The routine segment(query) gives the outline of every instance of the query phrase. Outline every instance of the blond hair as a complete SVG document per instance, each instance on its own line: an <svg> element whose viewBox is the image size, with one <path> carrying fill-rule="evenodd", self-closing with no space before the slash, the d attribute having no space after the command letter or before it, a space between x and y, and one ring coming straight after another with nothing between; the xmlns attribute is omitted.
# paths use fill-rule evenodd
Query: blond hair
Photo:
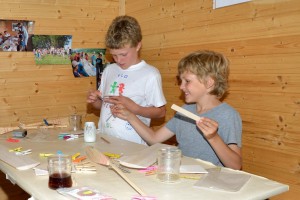
<svg viewBox="0 0 300 200"><path fill-rule="evenodd" d="M105 41L106 47L112 49L118 49L122 48L126 45L130 44L130 47L136 47L138 44L142 39L142 35L141 28L137 20L133 17L124 15L125 16L119 16L114 19L109 27L109 28L106 34Z"/></svg>
<svg viewBox="0 0 300 200"><path fill-rule="evenodd" d="M178 70L179 76L185 72L190 72L194 74L198 77L199 81L206 84L206 78L211 77L214 81L214 88L210 92L210 94L215 95L220 98L227 92L228 86L229 66L229 62L227 58L223 55L219 53L212 51L205 50L193 52L181 59L178 64Z"/></svg>

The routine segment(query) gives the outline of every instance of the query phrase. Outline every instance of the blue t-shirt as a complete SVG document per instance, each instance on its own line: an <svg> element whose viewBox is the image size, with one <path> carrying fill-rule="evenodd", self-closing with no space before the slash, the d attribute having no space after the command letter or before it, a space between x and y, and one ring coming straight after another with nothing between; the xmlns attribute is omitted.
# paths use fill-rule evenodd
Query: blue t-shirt
<svg viewBox="0 0 300 200"><path fill-rule="evenodd" d="M176 138L183 155L190 157L197 158L208 161L216 165L220 166L224 166L210 145L204 137L200 129L196 125L195 121L177 113L171 120L167 122L166 127L171 131L176 134ZM201 117L206 117L218 122L219 125L218 130L219 135L226 144L237 144L240 148L241 146L242 126L242 122L239 114L236 110L226 103L223 103L203 114L198 114L196 111L196 104L184 105L183 108Z"/></svg>

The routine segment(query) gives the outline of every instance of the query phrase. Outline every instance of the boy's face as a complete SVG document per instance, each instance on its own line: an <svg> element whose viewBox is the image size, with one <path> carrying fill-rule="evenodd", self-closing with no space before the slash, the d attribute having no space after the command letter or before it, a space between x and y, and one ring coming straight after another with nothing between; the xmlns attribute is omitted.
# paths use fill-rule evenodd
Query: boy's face
<svg viewBox="0 0 300 200"><path fill-rule="evenodd" d="M208 90L204 83L200 82L196 75L190 72L186 71L180 75L181 82L180 87L185 97L185 102L188 103L193 103L197 102L207 95L209 91Z"/></svg>
<svg viewBox="0 0 300 200"><path fill-rule="evenodd" d="M131 66L136 64L140 62L139 56L138 53L141 46L141 43L140 43L136 46L138 47L130 47L130 45L125 45L125 47L124 48L116 49L110 49L110 52L113 57L114 61L123 69L127 69Z"/></svg>

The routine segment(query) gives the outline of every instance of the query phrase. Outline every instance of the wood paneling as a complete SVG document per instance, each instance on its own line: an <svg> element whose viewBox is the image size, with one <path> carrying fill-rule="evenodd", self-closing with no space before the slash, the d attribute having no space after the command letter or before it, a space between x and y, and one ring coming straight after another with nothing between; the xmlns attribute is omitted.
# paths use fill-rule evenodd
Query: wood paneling
<svg viewBox="0 0 300 200"><path fill-rule="evenodd" d="M44 118L48 118L65 117L75 112L83 115L83 121L87 120L97 122L98 118L98 112L91 109L86 103L86 94L89 89L95 89L95 77L83 78L74 78L73 75L71 65L36 65L34 61L34 57L32 52L0 52L0 81L1 85L0 90L0 126L16 126L19 122L26 123L31 123L40 121ZM22 0L6 1L0 0L1 8L0 19L35 20L34 34L59 35L72 35L72 48L105 48L104 43L104 35L112 19L119 14L119 1L115 0L87 1L71 0L51 0L47 1L39 0Z"/></svg>
<svg viewBox="0 0 300 200"><path fill-rule="evenodd" d="M174 103L182 105L184 101L176 81L177 64L180 59L190 52L200 49L208 49L220 52L228 57L231 64L230 89L228 94L224 100L234 107L240 112L243 122L243 170L251 172L290 185L290 191L271 199L298 199L300 192L300 123L300 37L300 2L296 0L270 0L262 1L258 0L214 10L212 8L212 1L202 0L154 0L142 1L126 0L126 14L134 16L140 21L144 35L143 42L142 57L151 64L157 67L162 75L164 92L168 102L167 121L174 113L169 107Z"/></svg>
<svg viewBox="0 0 300 200"><path fill-rule="evenodd" d="M130 0L100 0L96 1L68 0L20 0L8 1L0 0L1 8L0 19L26 19L35 21L34 34L71 34L73 38L72 47L77 48L104 48L104 35L112 19L120 13L124 13L136 17L142 26L143 34L143 46L141 54L142 58L159 69L162 75L163 87L167 101L167 116L163 119L153 121L152 125L156 129L173 116L174 111L169 108L174 103L180 105L184 104L176 79L178 61L189 52L201 49L209 49L221 52L231 60L230 91L224 100L237 109L241 114L243 121L243 170L291 185L290 191L272 198L273 199L297 199L300 194L300 124L300 66L300 0L258 0L214 10L212 8L212 0L146 0L142 1ZM37 66L34 62L32 52L22 52L14 53L0 52L0 126L6 126L15 125L19 122L28 123L40 121L44 118L57 117L64 117L75 112L83 114L84 120L97 122L99 111L95 111L85 103L87 89L95 88L95 78L74 79L70 66L64 65Z"/></svg>

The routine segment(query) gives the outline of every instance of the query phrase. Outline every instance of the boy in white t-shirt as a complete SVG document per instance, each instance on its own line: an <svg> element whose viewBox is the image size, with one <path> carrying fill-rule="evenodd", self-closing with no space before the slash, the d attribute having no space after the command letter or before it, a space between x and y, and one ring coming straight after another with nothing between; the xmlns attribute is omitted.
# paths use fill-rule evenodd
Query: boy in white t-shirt
<svg viewBox="0 0 300 200"><path fill-rule="evenodd" d="M105 38L107 47L115 62L105 68L102 77L100 87L95 91L90 91L88 95L87 102L92 104L96 108L101 108L101 112L98 127L102 133L108 134L120 138L142 144L147 144L136 132L132 126L126 121L113 116L111 112L110 107L117 104L121 104L133 113L149 127L151 118L160 118L165 116L166 111L165 107L166 101L162 89L162 85L161 76L158 70L154 67L148 64L139 57L139 51L142 45L142 37L140 25L135 18L128 16L119 16L114 19L108 30Z"/></svg>

